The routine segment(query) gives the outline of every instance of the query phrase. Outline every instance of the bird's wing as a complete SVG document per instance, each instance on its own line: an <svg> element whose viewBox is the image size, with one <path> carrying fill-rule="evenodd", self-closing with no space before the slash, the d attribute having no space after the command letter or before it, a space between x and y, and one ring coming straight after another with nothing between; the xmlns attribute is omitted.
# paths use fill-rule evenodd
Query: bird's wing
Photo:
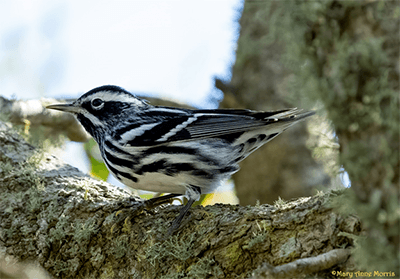
<svg viewBox="0 0 400 279"><path fill-rule="evenodd" d="M270 112L257 112L249 110L228 109L206 110L174 110L162 107L155 107L150 109L146 113L148 121L144 125L140 125L134 130L130 130L120 136L125 145L136 146L143 146L163 144L169 142L197 140L207 138L223 138L227 140L232 140L242 133L248 131L261 128L265 126L272 125L276 128L281 125L283 130L291 124L314 113L315 112L303 112L297 109L287 109Z"/></svg>

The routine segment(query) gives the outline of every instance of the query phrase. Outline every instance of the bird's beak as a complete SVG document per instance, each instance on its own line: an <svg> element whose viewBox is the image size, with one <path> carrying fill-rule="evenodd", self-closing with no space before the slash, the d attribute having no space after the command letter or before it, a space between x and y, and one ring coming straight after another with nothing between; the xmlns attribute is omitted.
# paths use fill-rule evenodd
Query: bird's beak
<svg viewBox="0 0 400 279"><path fill-rule="evenodd" d="M52 105L46 106L47 109L51 109L58 110L65 112L73 113L76 114L80 112L81 111L80 107L76 106L73 104L56 104Z"/></svg>

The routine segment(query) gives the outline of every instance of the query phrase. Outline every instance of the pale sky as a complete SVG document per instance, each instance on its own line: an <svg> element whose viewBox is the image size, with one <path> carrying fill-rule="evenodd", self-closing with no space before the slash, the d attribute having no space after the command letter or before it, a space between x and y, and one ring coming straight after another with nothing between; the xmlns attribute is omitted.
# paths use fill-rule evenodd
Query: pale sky
<svg viewBox="0 0 400 279"><path fill-rule="evenodd" d="M213 76L229 77L229 69L234 60L234 52L239 29L237 22L243 1L235 0L194 1L186 0L157 1L153 0L137 1L60 1L2 0L2 8L0 12L0 93L8 97L14 94L18 98L34 98L42 96L60 96L75 97L95 87L106 84L118 85L130 91L159 95L200 106L210 106L206 102L208 96L213 90Z"/></svg>

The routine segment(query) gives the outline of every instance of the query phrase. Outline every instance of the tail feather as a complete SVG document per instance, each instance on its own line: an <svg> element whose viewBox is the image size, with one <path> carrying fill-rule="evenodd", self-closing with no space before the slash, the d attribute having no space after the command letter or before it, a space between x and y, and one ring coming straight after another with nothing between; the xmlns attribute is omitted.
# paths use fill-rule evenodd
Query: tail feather
<svg viewBox="0 0 400 279"><path fill-rule="evenodd" d="M315 114L315 111L304 111L301 109L295 108L282 112L280 112L271 116L265 118L265 119L279 121L293 121L297 122L297 121L305 118Z"/></svg>

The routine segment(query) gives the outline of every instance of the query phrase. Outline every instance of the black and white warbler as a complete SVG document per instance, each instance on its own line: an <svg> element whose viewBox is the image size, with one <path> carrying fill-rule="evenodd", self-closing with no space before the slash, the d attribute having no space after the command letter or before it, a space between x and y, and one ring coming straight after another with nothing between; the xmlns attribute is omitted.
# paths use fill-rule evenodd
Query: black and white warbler
<svg viewBox="0 0 400 279"><path fill-rule="evenodd" d="M163 200L185 194L189 200L171 226L170 231L176 230L194 201L198 200L201 194L213 192L219 186L220 182L239 170L238 163L258 148L278 135L295 123L315 113L313 111L303 112L298 109L284 109L277 111L262 112L240 109L193 110L151 105L119 87L107 85L92 89L70 104L59 104L47 106L47 108L73 113L98 144L105 164L114 176L127 186L138 189L172 194L157 199Z"/></svg>

